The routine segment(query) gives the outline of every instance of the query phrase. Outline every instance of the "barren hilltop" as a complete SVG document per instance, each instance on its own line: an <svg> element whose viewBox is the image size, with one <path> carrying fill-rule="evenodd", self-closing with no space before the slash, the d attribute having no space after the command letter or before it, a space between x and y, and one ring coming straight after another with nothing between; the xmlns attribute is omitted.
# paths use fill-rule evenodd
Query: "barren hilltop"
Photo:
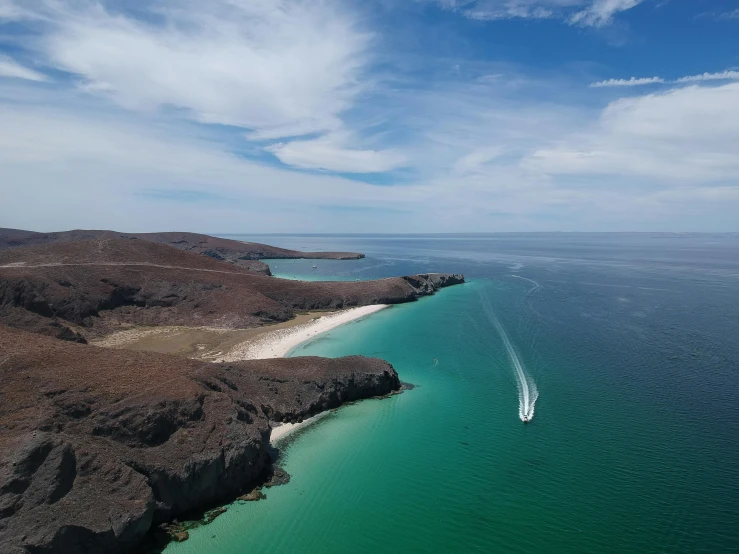
<svg viewBox="0 0 739 554"><path fill-rule="evenodd" d="M269 479L273 468L269 455L270 422L297 421L352 400L388 394L400 388L397 372L385 361L360 357L271 359L218 364L171 355L101 348L84 343L123 329L171 325L239 330L292 319L300 311L407 302L465 280L462 275L428 274L359 282L302 282L275 278L249 264L266 257L359 258L361 253L304 253L186 233L126 234L109 231L79 231L45 234L3 229L0 235L0 550L5 553L47 553L130 552L154 528L192 510L230 500Z"/></svg>
<svg viewBox="0 0 739 554"><path fill-rule="evenodd" d="M301 252L262 244L215 237L201 234L181 232L141 233L123 233L107 230L78 230L49 233L42 233L13 229L0 228L0 249L24 246L40 245L61 242L75 242L87 240L112 239L128 239L133 238L166 245L188 252L205 255L218 260L226 261L249 270L269 275L269 267L260 259L319 259L350 260L364 258L364 254L348 252Z"/></svg>

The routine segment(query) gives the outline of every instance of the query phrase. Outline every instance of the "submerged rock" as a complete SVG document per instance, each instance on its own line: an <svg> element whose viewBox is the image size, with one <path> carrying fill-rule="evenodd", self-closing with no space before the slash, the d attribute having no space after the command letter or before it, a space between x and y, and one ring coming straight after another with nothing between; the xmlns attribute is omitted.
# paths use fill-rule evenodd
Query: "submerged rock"
<svg viewBox="0 0 739 554"><path fill-rule="evenodd" d="M266 496L258 486L248 493L238 497L237 500L246 501L256 501L261 500L266 498Z"/></svg>

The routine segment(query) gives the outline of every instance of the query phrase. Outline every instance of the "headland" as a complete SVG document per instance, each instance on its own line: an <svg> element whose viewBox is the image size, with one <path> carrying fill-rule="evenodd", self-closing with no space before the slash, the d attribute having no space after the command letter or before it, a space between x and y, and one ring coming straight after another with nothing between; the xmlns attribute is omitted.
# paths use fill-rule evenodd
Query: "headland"
<svg viewBox="0 0 739 554"><path fill-rule="evenodd" d="M352 356L338 359L281 357L303 341L391 304L412 301L464 280L462 275L428 274L359 282L304 282L279 279L251 264L250 257L320 257L322 253L302 253L212 237L179 233L131 235L109 231L79 231L45 234L0 230L0 548L9 554L55 551L73 554L92 551L130 553L155 528L187 513L218 502L226 502L254 488L274 473L269 441L292 428L272 429L283 423L294 425L351 401L394 393L401 383L393 367L381 359ZM346 253L327 253L325 257L344 260Z"/></svg>

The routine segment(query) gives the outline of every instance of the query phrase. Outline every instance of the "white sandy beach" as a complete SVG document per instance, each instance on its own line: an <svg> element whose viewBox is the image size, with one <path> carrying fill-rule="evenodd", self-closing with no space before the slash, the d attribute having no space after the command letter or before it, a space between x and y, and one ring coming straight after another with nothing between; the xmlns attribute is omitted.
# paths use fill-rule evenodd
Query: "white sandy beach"
<svg viewBox="0 0 739 554"><path fill-rule="evenodd" d="M330 413L330 411L324 411L299 423L288 423L276 424L271 430L270 437L270 441L273 445L280 440L288 436L299 429L314 423Z"/></svg>
<svg viewBox="0 0 739 554"><path fill-rule="evenodd" d="M236 346L215 361L220 362L231 362L240 360L273 358L284 357L293 349L301 344L344 324L367 316L389 306L378 304L347 309L317 318L305 324L278 330L264 334L254 341L247 341Z"/></svg>
<svg viewBox="0 0 739 554"><path fill-rule="evenodd" d="M293 349L303 343L332 330L339 326L365 317L388 307L387 305L368 305L344 310L319 317L307 323L266 333L254 340L238 344L223 356L214 361L226 362L250 359L260 359L284 357ZM284 423L271 428L270 442L274 444L297 430L313 423L329 412L324 412L299 423Z"/></svg>

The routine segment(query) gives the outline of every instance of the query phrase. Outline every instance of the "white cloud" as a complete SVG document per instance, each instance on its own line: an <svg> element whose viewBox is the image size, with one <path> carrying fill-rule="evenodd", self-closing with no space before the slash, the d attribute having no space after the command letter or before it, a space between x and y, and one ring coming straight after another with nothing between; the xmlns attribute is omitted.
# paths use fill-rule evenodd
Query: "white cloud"
<svg viewBox="0 0 739 554"><path fill-rule="evenodd" d="M19 64L10 57L0 55L0 77L23 79L33 81L43 81L47 80L46 76L36 71L23 66Z"/></svg>
<svg viewBox="0 0 739 554"><path fill-rule="evenodd" d="M705 73L698 75L688 76L682 77L672 81L668 81L660 77L641 78L633 77L629 79L612 79L591 83L589 86L593 88L610 87L638 86L643 85L669 83L676 84L693 83L706 81L725 80L739 80L739 71L728 70L723 72L713 73Z"/></svg>
<svg viewBox="0 0 739 554"><path fill-rule="evenodd" d="M696 185L739 180L739 158L735 149L739 141L739 84L727 84L719 87L704 87L694 86L677 89L664 93L621 99L609 104L595 124L588 130L572 134L550 147L540 149L522 161L523 166L552 175L594 175L635 176L662 180L666 183L681 183L690 182Z"/></svg>
<svg viewBox="0 0 739 554"><path fill-rule="evenodd" d="M635 7L640 4L644 0L594 0L591 5L573 15L570 20L572 23L585 26L591 26L600 27L611 23L615 14Z"/></svg>
<svg viewBox="0 0 739 554"><path fill-rule="evenodd" d="M629 79L611 79L593 83L592 82L589 86L593 88L610 87L637 86L650 84L663 83L665 82L663 78L659 77L643 78L638 78L632 77Z"/></svg>
<svg viewBox="0 0 739 554"><path fill-rule="evenodd" d="M479 1L473 6L468 8L463 11L464 15L470 19L483 20L512 19L518 18L523 19L546 19L554 17L555 13L551 8L535 4L542 4L540 0L534 2L527 0L510 0L505 2L487 1ZM554 6L560 3L556 2L549 2Z"/></svg>
<svg viewBox="0 0 739 554"><path fill-rule="evenodd" d="M20 6L16 2L16 0L0 0L0 21L5 20L13 20L22 18L25 14L25 10Z"/></svg>
<svg viewBox="0 0 739 554"><path fill-rule="evenodd" d="M81 88L64 88L62 79L52 88L17 79L0 82L0 220L4 225L48 229L68 227L112 227L126 230L273 231L416 231L432 224L436 231L535 230L604 230L698 226L720 228L721 223L711 215L693 223L693 213L739 212L735 183L738 179L736 87L680 86L676 91L619 100L605 107L593 104L594 90L573 91L573 83L560 74L522 74L503 64L479 63L475 72L496 78L470 78L470 64L458 59L460 68L448 82L391 74L404 84L391 90L368 80L376 40L334 1L269 0L163 1L143 19L115 11L113 0L101 0L107 10L92 0L22 0L28 25L37 27L20 45L44 63L79 74ZM546 9L562 21L594 4L586 0L455 2L456 9L498 5L508 17L536 17L535 9ZM332 176L325 172L367 173L388 171L404 167L402 186L376 186ZM258 163L230 153L248 151L264 160L263 141L276 141L266 148L286 165L324 172L297 172ZM182 117L199 122L223 122L243 128L236 131L184 122ZM506 224L491 228L491 214L504 214ZM381 211L389 206L403 211L403 217ZM176 202L179 193L191 202Z"/></svg>
<svg viewBox="0 0 739 554"><path fill-rule="evenodd" d="M727 12L706 12L702 13L697 16L698 18L702 18L706 17L719 20L728 20L739 19L739 9L735 9Z"/></svg>
<svg viewBox="0 0 739 554"><path fill-rule="evenodd" d="M182 229L208 231L298 231L302 229L335 230L336 225L359 231L368 219L357 212L337 213L325 221L315 218L325 206L346 206L350 208L383 210L390 203L398 208L423 206L424 186L412 186L388 189L327 175L314 175L273 168L227 153L223 144L199 137L184 125L134 117L65 107L45 107L16 104L0 106L0 188L3 200L0 204L0 220L6 226L40 229L80 227L134 229ZM175 202L178 195L200 192L224 201L198 204ZM168 202L146 196L151 191L163 191Z"/></svg>
<svg viewBox="0 0 739 554"><path fill-rule="evenodd" d="M717 73L705 73L698 75L682 77L674 81L677 83L687 83L718 80L739 80L739 71L732 71L728 70Z"/></svg>
<svg viewBox="0 0 739 554"><path fill-rule="evenodd" d="M499 158L504 154L504 149L502 145L494 145L492 146L477 148L459 158L455 163L453 167L453 172L461 174L469 174L477 172L484 166L490 162Z"/></svg>
<svg viewBox="0 0 739 554"><path fill-rule="evenodd" d="M389 171L403 165L406 161L404 156L399 153L389 150L375 150L350 148L346 147L347 138L338 134L311 140L294 141L286 143L279 143L267 148L285 164L301 168L327 170L338 172L359 173L375 173Z"/></svg>
<svg viewBox="0 0 739 554"><path fill-rule="evenodd" d="M589 112L563 105L527 105L490 97L491 88L463 88L417 94L406 100L418 110L410 115L425 137L411 153L410 163L429 168L429 174L402 186L375 186L323 174L310 174L269 167L228 153L228 146L184 123L104 110L101 103L82 98L59 105L49 91L18 82L16 91L0 88L0 220L5 226L49 230L74 227L111 228L134 231L179 229L206 232L364 232L381 227L385 232L413 232L433 224L434 231L555 230L730 229L739 203L734 186L705 184L715 170L725 177L737 176L728 159L703 165L703 172L695 172L695 160L688 159L695 142L705 142L695 155L728 153L736 142L736 109L720 95L681 97L668 108L650 97L612 104L593 127L588 128ZM571 168L531 153L584 151L597 145L616 157L629 145L639 154L633 168L627 159L620 165ZM662 165L678 163L675 173L691 167L696 182L680 177L656 185L652 176L665 174L650 167L635 170L653 157ZM178 195L196 199L201 191L212 198L201 202L176 202ZM707 104L706 114L685 108L698 103ZM402 216L382 211L388 207L404 211ZM659 149L664 142L672 145L670 153ZM714 113L728 113L725 122ZM583 177L593 184L583 187ZM574 136L573 128L585 129Z"/></svg>
<svg viewBox="0 0 739 554"><path fill-rule="evenodd" d="M238 126L254 130L254 138L268 138L330 131L341 127L341 113L351 107L356 97L365 87L362 77L372 39L342 7L330 0L311 2L304 0L168 0L137 5L147 16L138 18L117 10L114 2L38 0L25 0L7 4L5 10L12 16L13 10L43 22L44 33L38 41L28 37L23 46L37 50L56 68L79 75L87 91L106 95L125 108L149 112L164 107L177 107L197 121Z"/></svg>
<svg viewBox="0 0 739 554"><path fill-rule="evenodd" d="M442 8L458 11L470 19L485 20L512 19L516 18L527 19L537 19L560 18L584 26L603 26L611 23L615 14L633 8L644 0L435 0Z"/></svg>

